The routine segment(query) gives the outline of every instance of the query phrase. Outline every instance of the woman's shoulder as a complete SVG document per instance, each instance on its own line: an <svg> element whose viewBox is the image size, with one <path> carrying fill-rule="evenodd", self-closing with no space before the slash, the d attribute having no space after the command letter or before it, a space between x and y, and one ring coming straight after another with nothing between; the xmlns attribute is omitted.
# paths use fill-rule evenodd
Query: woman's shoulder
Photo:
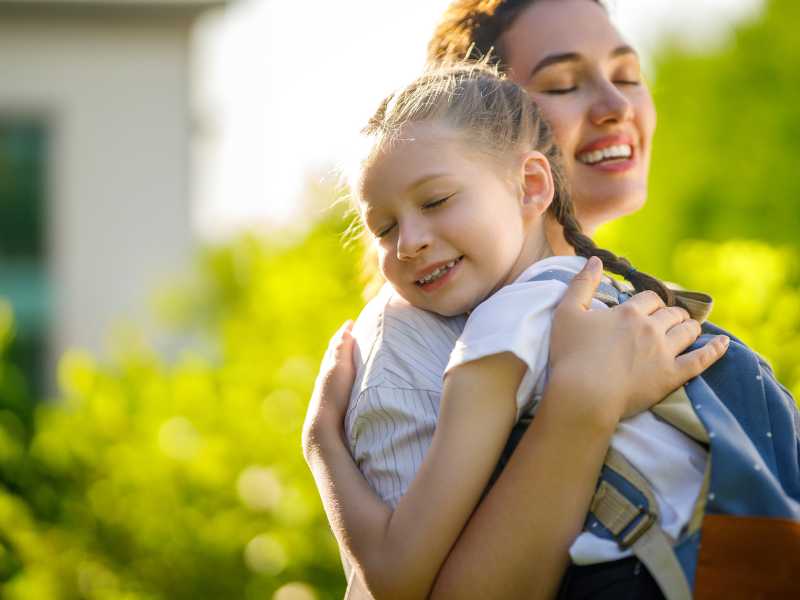
<svg viewBox="0 0 800 600"><path fill-rule="evenodd" d="M441 386L441 378L450 353L464 326L465 317L446 318L413 306L400 297L389 285L385 285L376 296L364 307L352 330L356 341L355 359L358 372L357 387L362 390L367 387L381 385L414 389L419 388L439 390Z"/></svg>

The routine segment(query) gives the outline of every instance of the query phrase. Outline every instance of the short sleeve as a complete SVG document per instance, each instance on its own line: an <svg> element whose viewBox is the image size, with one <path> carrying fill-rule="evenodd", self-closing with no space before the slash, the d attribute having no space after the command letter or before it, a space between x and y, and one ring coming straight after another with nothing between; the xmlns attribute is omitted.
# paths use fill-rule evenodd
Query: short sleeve
<svg viewBox="0 0 800 600"><path fill-rule="evenodd" d="M468 318L464 331L457 341L447 366L446 373L460 365L485 357L506 352L510 352L524 362L528 369L519 390L517 401L518 414L527 408L544 386L544 379L548 356L550 335L553 311L563 296L566 285L558 281L548 281L516 283L505 287L477 307Z"/></svg>

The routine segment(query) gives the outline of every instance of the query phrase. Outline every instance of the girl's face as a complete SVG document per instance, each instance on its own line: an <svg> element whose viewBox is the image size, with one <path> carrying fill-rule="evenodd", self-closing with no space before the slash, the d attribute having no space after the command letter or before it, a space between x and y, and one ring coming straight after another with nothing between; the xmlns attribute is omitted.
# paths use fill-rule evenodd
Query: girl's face
<svg viewBox="0 0 800 600"><path fill-rule="evenodd" d="M569 182L578 217L585 230L590 233L600 224L639 209L646 199L651 143L656 121L655 109L647 87L641 79L639 60L636 54L621 38L601 6L588 0L539 0L523 11L500 39L512 79L527 90L540 107L552 127L555 139L563 154L565 173Z"/></svg>
<svg viewBox="0 0 800 600"><path fill-rule="evenodd" d="M381 272L401 296L414 305L448 317L467 312L508 281L521 257L530 221L519 184L513 185L493 160L465 152L465 145L446 127L430 123L413 123L404 127L401 139L380 151L369 164L356 188L363 222L375 239Z"/></svg>

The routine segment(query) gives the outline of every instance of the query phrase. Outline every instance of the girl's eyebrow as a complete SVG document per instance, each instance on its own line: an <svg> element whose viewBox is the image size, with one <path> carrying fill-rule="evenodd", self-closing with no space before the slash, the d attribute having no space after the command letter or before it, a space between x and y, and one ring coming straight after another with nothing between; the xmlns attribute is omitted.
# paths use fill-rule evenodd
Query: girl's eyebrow
<svg viewBox="0 0 800 600"><path fill-rule="evenodd" d="M427 175L423 176L417 179L408 186L407 191L411 191L416 189L433 180L445 177L449 174L445 173L434 173Z"/></svg>
<svg viewBox="0 0 800 600"><path fill-rule="evenodd" d="M582 58L581 54L574 52L566 52L547 55L534 66L530 73L529 80L537 73L543 69L553 65L574 62L579 62ZM628 54L637 55L636 51L629 45L623 45L612 50L609 56L613 58Z"/></svg>

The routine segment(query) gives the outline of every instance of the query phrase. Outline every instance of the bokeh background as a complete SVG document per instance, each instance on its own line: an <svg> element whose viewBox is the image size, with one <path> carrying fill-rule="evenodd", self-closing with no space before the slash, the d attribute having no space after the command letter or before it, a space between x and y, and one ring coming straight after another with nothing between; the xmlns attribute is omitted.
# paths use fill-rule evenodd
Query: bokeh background
<svg viewBox="0 0 800 600"><path fill-rule="evenodd" d="M358 246L343 247L344 216L330 170L345 136L397 78L411 76L422 62L425 41L447 1L316 3L190 1L28 1L0 1L0 388L0 598L14 600L319 599L340 597L344 587L338 555L299 449L300 423L328 335L363 305ZM795 396L800 393L800 159L800 5L792 0L681 2L616 1L610 8L623 29L642 49L659 112L650 198L644 210L599 232L599 241L627 256L639 267L715 296L714 321L732 330L767 357Z"/></svg>

